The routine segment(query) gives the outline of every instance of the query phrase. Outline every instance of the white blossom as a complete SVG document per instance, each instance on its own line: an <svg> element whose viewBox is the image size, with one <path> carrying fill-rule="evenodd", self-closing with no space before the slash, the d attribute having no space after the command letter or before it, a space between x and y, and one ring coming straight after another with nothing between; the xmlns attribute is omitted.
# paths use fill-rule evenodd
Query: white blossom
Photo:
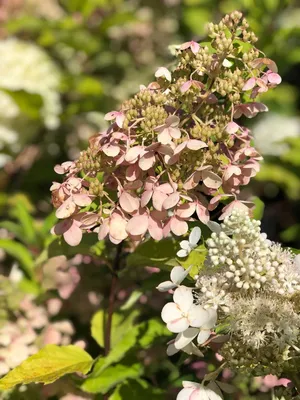
<svg viewBox="0 0 300 400"><path fill-rule="evenodd" d="M189 273L190 269L191 271L192 266L191 266L185 270L182 266L177 266L172 269L170 276L171 281L167 281L163 282L157 286L157 289L162 292L164 292L173 289L179 285L181 284L181 283Z"/></svg>
<svg viewBox="0 0 300 400"><path fill-rule="evenodd" d="M200 227L194 227L191 232L189 236L189 240L184 240L180 242L181 251L180 249L177 253L178 258L179 257L185 257L193 250L197 247L197 243L198 243L201 237L201 231Z"/></svg>
<svg viewBox="0 0 300 400"><path fill-rule="evenodd" d="M193 382L187 381L183 381L183 385L184 389L181 390L177 396L177 400L222 400L223 398L222 394L220 390L214 382L210 382L207 386Z"/></svg>

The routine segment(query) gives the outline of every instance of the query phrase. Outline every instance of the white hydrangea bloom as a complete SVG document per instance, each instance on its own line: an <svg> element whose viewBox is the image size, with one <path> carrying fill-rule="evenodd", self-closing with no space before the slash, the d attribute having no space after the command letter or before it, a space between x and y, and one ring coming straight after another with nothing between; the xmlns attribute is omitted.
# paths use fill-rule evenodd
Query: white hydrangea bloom
<svg viewBox="0 0 300 400"><path fill-rule="evenodd" d="M181 258L187 256L190 252L196 248L199 241L201 237L201 231L200 227L194 227L191 232L189 236L189 240L184 240L180 242L180 246L181 248L182 249L177 252L177 256Z"/></svg>
<svg viewBox="0 0 300 400"><path fill-rule="evenodd" d="M41 96L43 100L42 115L46 126L50 129L55 129L59 124L59 115L61 111L61 106L60 97L58 92L61 78L58 69L53 62L42 49L35 45L30 43L24 42L15 38L9 38L0 41L1 62L0 65L0 89L5 89L14 91L23 90L29 93L37 94Z"/></svg>

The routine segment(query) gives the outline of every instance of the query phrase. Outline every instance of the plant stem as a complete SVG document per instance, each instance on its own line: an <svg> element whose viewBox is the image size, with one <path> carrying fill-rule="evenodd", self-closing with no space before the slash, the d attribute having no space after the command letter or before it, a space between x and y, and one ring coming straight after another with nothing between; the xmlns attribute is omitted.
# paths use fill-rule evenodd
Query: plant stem
<svg viewBox="0 0 300 400"><path fill-rule="evenodd" d="M118 277L117 278L117 274L113 274L111 284L110 292L109 297L108 314L105 329L105 353L106 357L109 354L111 346L111 336L112 320L114 309L115 296Z"/></svg>
<svg viewBox="0 0 300 400"><path fill-rule="evenodd" d="M122 252L122 242L117 246L116 254L112 268L112 277L110 290L109 297L109 301L107 313L107 318L105 328L104 342L104 346L105 356L109 354L111 347L111 339L112 323L115 301L115 297L118 279L118 275L117 273L120 268L120 264ZM105 400L109 400L109 395L105 394L103 398Z"/></svg>

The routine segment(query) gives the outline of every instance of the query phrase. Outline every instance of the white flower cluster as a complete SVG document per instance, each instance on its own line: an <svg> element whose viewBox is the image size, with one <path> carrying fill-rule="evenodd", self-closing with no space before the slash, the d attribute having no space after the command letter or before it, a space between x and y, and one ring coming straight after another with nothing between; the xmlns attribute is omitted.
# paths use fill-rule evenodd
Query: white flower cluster
<svg viewBox="0 0 300 400"><path fill-rule="evenodd" d="M48 129L55 129L59 124L59 115L61 111L61 106L60 97L58 92L60 84L61 77L57 67L44 51L35 45L21 41L15 38L9 38L0 41L1 62L0 65L0 91L2 88L1 96L7 90L15 91L22 90L29 93L41 95L43 101L42 114L45 124ZM7 117L7 109L2 117ZM10 109L16 107L15 103Z"/></svg>
<svg viewBox="0 0 300 400"><path fill-rule="evenodd" d="M207 267L217 268L221 275L223 280L222 284L231 291L236 287L236 289L253 290L261 289L267 291L273 291L283 295L290 295L300 290L300 276L297 265L300 260L289 251L284 249L278 244L272 244L265 234L261 233L260 226L260 221L251 219L246 213L234 209L231 215L225 218L219 233L212 233L211 238L207 240L208 252L208 257L206 263ZM201 275L196 286L203 287Z"/></svg>
<svg viewBox="0 0 300 400"><path fill-rule="evenodd" d="M260 229L260 222L250 218L247 212L235 209L220 225L215 223L208 226L214 231L207 241L208 252L204 265L195 278L195 287L181 286L183 279L187 277L191 267L186 270L178 265L171 271L171 280L158 285L158 290L165 291L175 289L172 302L165 305L162 311L162 318L171 332L177 333L177 337L169 343L167 354L172 355L181 349L189 354L203 355L198 346L208 345L211 341L224 342L219 352L225 359L228 366L245 370L262 375L270 373L281 373L289 361L299 356L300 326L299 304L300 292L300 255L295 256L291 251L283 249L280 244L272 243ZM194 392L193 398L211 398L203 393L206 386L194 384L188 389L183 389L178 396L178 400L190 399L190 394ZM193 240L191 233L189 240L183 243L182 250L193 251L200 236L197 231L197 241ZM219 339L214 330L217 324L223 336ZM214 398L220 398L219 394L214 390Z"/></svg>

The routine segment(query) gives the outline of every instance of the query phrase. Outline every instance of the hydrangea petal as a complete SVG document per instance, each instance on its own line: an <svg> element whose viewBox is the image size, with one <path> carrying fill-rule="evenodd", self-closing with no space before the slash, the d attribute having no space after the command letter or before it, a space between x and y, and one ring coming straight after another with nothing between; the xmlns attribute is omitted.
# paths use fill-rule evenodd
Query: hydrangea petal
<svg viewBox="0 0 300 400"><path fill-rule="evenodd" d="M134 235L141 235L145 234L148 228L148 215L137 215L130 219L128 223L127 222L126 230L129 234Z"/></svg>
<svg viewBox="0 0 300 400"><path fill-rule="evenodd" d="M174 347L178 350L182 349L186 346L196 337L199 332L199 329L195 328L189 328L184 331L178 334L175 340Z"/></svg>
<svg viewBox="0 0 300 400"><path fill-rule="evenodd" d="M167 323L171 321L176 319L180 319L182 317L182 313L178 305L173 302L168 302L170 303L165 304L161 312L161 317L164 322Z"/></svg>
<svg viewBox="0 0 300 400"><path fill-rule="evenodd" d="M188 312L193 303L193 297L192 290L184 286L181 286L175 290L173 297L174 302L177 304L182 312Z"/></svg>

